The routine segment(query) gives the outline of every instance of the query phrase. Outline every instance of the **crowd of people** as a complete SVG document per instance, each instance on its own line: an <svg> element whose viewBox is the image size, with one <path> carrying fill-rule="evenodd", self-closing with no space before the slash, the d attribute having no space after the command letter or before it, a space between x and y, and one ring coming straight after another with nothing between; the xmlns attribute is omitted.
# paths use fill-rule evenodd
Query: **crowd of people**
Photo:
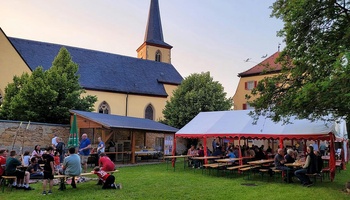
<svg viewBox="0 0 350 200"><path fill-rule="evenodd" d="M71 184L72 188L76 188L75 177L80 175L83 171L87 172L87 163L91 148L91 142L86 133L82 134L80 143L78 149L75 147L70 147L67 153L65 143L56 135L52 138L51 145L49 146L43 151L40 145L35 145L34 149L30 155L30 151L25 151L23 155L18 156L15 150L10 151L8 156L8 150L4 149L0 149L0 179L3 175L12 176L16 176L16 180L10 183L15 189L33 190L33 188L29 186L29 179L43 179L42 192L43 195L52 194L53 180L55 175L57 174L73 176ZM104 152L104 143L99 136L98 152L99 158L99 165L90 173L95 174L100 178L98 184L101 184L103 189L111 188L116 189L121 188L120 184L116 185L114 176L105 172L108 171L115 171L115 165ZM47 191L47 185L49 186Z"/></svg>

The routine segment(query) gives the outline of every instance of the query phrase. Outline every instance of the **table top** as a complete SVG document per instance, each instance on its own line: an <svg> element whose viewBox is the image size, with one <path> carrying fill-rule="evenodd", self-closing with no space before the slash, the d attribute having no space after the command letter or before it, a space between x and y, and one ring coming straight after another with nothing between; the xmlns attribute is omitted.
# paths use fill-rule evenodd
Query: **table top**
<svg viewBox="0 0 350 200"><path fill-rule="evenodd" d="M178 155L176 156L164 156L165 159L172 158L183 158L192 157L189 155Z"/></svg>
<svg viewBox="0 0 350 200"><path fill-rule="evenodd" d="M143 150L139 150L141 151L135 151L135 154L154 154L159 153L159 151L151 150L145 150L147 151Z"/></svg>
<svg viewBox="0 0 350 200"><path fill-rule="evenodd" d="M330 158L330 156L322 156L322 159L325 160L329 160Z"/></svg>
<svg viewBox="0 0 350 200"><path fill-rule="evenodd" d="M290 167L302 167L304 164L304 162L295 162L293 163L286 163L283 165Z"/></svg>
<svg viewBox="0 0 350 200"><path fill-rule="evenodd" d="M206 156L202 157L191 157L191 159L199 160L212 159L217 159L221 157L218 156Z"/></svg>
<svg viewBox="0 0 350 200"><path fill-rule="evenodd" d="M259 160L247 162L248 164L253 165L258 165L268 163L270 163L274 162L274 159L261 159L263 160Z"/></svg>
<svg viewBox="0 0 350 200"><path fill-rule="evenodd" d="M229 162L243 160L243 158L226 158L224 159L220 159L214 160L217 162Z"/></svg>

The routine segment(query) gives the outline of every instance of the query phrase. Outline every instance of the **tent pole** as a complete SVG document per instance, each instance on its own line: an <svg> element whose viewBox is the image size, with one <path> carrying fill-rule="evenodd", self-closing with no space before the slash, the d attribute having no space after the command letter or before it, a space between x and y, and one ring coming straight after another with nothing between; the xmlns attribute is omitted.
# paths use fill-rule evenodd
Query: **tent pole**
<svg viewBox="0 0 350 200"><path fill-rule="evenodd" d="M279 140L279 148L283 149L284 147L283 143L283 139L281 137Z"/></svg>
<svg viewBox="0 0 350 200"><path fill-rule="evenodd" d="M207 156L207 138L205 135L203 138L203 144L204 152L204 156ZM206 165L207 163L207 159L206 158L204 162L205 162Z"/></svg>
<svg viewBox="0 0 350 200"><path fill-rule="evenodd" d="M239 152L238 151L239 155L239 159L240 157L239 164L242 165L243 163L241 158L242 158L241 146L240 141L241 143L241 139L239 136L238 140Z"/></svg>

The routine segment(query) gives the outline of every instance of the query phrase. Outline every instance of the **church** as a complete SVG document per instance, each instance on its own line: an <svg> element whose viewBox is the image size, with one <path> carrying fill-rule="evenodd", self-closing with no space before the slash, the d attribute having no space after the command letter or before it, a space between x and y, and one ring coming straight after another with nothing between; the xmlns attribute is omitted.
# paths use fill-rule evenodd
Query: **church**
<svg viewBox="0 0 350 200"><path fill-rule="evenodd" d="M167 100L169 100L174 90L180 85L183 78L171 63L171 52L172 46L164 41L160 13L158 0L151 0L144 41L137 49L137 57L132 57L59 44L54 44L45 42L28 40L19 38L14 38L6 35L6 30L0 30L0 103L5 94L5 88L7 84L12 82L15 75L20 76L25 72L29 74L39 66L42 66L46 70L50 68L61 47L65 47L71 55L73 61L79 65L78 75L80 84L86 91L86 95L95 95L98 99L94 106L95 112L109 114L134 117L151 119L156 121L163 118L162 110L164 109Z"/></svg>

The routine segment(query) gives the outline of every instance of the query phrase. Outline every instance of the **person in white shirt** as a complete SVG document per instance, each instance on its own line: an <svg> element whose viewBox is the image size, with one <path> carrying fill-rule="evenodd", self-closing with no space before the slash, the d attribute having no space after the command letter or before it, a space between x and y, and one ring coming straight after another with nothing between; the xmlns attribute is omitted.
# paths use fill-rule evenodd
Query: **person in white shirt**
<svg viewBox="0 0 350 200"><path fill-rule="evenodd" d="M55 149L58 143L56 140L57 138L57 136L56 133L52 139L52 147Z"/></svg>

